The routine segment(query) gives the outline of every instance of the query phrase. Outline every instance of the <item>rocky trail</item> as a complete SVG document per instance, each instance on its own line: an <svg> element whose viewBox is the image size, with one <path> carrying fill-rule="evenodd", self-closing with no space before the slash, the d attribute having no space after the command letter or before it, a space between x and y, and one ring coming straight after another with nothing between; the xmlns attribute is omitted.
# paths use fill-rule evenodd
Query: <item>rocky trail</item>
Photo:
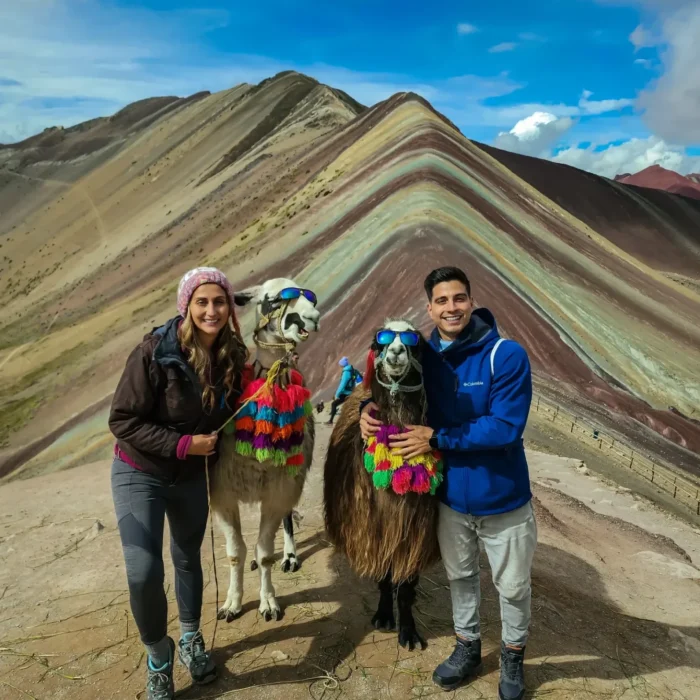
<svg viewBox="0 0 700 700"><path fill-rule="evenodd" d="M533 624L526 665L529 698L569 699L618 698L660 700L697 699L700 661L700 532L627 491L584 472L579 461L530 451L539 534L533 579ZM0 488L0 699L78 699L143 698L145 658L129 608L122 558L109 489L109 462L100 462L24 481L15 481ZM215 685L192 689L181 666L175 674L179 698L300 699L445 697L431 682L432 669L450 652L453 643L449 591L441 565L422 578L415 612L429 647L421 653L400 649L395 634L374 631L369 622L377 600L373 583L358 580L324 540L321 503L322 463L330 428L320 425L316 461L299 509L298 550L303 563L300 572L284 575L276 566L273 576L285 615L279 623L265 623L257 613L258 572L246 571L243 615L230 624L218 623L215 655L222 673ZM449 695L463 699L496 697L500 630L498 601L484 557L482 615L485 661L483 675ZM202 549L205 574L204 632L208 643L213 635L216 602L209 534ZM220 603L229 580L223 538L214 531ZM244 534L250 553L256 537L257 510L244 509ZM167 559L168 598L172 601L172 568ZM178 633L176 610L171 606L171 634Z"/></svg>

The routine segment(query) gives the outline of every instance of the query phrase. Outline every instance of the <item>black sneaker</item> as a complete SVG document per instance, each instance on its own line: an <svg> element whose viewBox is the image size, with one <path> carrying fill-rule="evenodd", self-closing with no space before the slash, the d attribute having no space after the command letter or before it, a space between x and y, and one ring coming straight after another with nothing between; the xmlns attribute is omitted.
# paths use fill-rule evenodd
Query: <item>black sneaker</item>
<svg viewBox="0 0 700 700"><path fill-rule="evenodd" d="M522 700L525 694L525 690L524 671L523 667L525 648L517 648L509 647L502 643L501 648L501 669L499 685L499 696L500 700Z"/></svg>
<svg viewBox="0 0 700 700"><path fill-rule="evenodd" d="M458 638L451 656L436 668L433 674L433 682L445 691L451 691L458 687L465 679L478 673L481 669L481 639L469 641Z"/></svg>
<svg viewBox="0 0 700 700"><path fill-rule="evenodd" d="M161 668L156 668L153 666L150 657L147 661L147 683L146 687L147 695L147 700L171 700L175 697L173 675L173 668L175 645L174 641L168 637L170 648L170 661Z"/></svg>
<svg viewBox="0 0 700 700"><path fill-rule="evenodd" d="M206 684L215 680L217 676L217 670L215 665L208 652L206 652L204 639L201 631L198 631L188 638L182 637L178 644L178 653L180 660L188 670L194 683L201 684Z"/></svg>

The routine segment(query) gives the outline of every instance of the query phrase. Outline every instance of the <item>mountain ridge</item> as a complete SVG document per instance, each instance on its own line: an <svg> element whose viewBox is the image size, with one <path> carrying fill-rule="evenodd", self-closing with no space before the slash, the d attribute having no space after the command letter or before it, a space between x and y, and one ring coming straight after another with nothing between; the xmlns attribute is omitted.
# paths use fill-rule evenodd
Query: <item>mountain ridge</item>
<svg viewBox="0 0 700 700"><path fill-rule="evenodd" d="M512 154L467 140L454 125L417 94L400 93L368 109L349 102L331 88L294 73L284 73L255 86L240 86L171 108L95 160L86 173L85 160L56 164L29 162L12 175L0 164L0 202L14 202L15 215L0 222L0 285L8 300L0 348L0 412L15 424L0 455L21 476L64 468L103 456L110 445L103 408L73 424L49 445L24 461L16 457L36 441L111 393L128 351L146 330L174 314L172 299L179 275L196 264L216 264L228 273L236 289L272 276L290 276L319 294L324 332L300 348L307 381L321 397L335 382L336 354L361 363L371 331L387 315L408 315L425 326L420 279L433 267L447 262L464 265L472 278L477 301L492 307L505 334L521 342L531 355L537 389L614 429L649 452L700 475L700 427L697 423L700 367L700 296L693 286L700 264L700 203L656 190L643 190L554 163ZM36 178L18 198L16 179ZM240 321L249 336L252 319L248 312ZM46 174L62 182L60 187L40 180Z"/></svg>

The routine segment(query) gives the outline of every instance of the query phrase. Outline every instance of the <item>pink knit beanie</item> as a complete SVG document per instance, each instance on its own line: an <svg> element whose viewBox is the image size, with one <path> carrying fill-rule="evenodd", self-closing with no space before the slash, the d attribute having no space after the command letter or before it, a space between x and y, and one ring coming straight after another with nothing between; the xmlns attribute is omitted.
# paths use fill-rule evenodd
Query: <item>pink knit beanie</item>
<svg viewBox="0 0 700 700"><path fill-rule="evenodd" d="M238 322L235 315L234 289L224 273L216 268L210 267L199 267L188 271L183 276L178 286L177 299L177 309L181 316L186 317L189 304L193 294L198 287L204 284L217 284L226 292L229 302L232 320L235 328L240 333Z"/></svg>

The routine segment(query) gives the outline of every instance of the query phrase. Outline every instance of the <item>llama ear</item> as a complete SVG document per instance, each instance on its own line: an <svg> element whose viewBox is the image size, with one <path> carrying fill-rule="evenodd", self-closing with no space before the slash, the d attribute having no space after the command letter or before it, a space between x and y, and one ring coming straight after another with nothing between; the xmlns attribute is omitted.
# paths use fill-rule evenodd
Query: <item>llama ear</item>
<svg viewBox="0 0 700 700"><path fill-rule="evenodd" d="M238 292L234 292L234 302L236 306L246 306L253 300L258 298L262 290L262 285L257 285Z"/></svg>

